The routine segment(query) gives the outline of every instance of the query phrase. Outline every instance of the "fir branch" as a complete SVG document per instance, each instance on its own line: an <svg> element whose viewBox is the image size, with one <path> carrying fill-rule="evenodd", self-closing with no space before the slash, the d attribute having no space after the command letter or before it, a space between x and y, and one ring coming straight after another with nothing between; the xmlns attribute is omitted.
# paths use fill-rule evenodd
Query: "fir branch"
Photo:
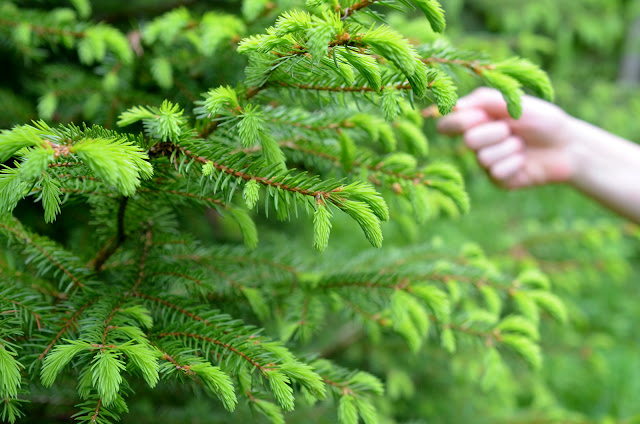
<svg viewBox="0 0 640 424"><path fill-rule="evenodd" d="M124 220L129 197L122 197L120 201L116 219L117 233L114 239L110 239L107 243L89 263L86 267L92 268L96 271L100 271L106 262L117 250L125 241L127 237L125 233Z"/></svg>
<svg viewBox="0 0 640 424"><path fill-rule="evenodd" d="M51 163L47 166L49 166L49 168L62 167L73 167L83 165L83 163L79 162L62 162L58 163Z"/></svg>
<svg viewBox="0 0 640 424"><path fill-rule="evenodd" d="M193 377L198 374L191 370L191 366L178 363L172 356L163 350L155 346L162 354L161 359L167 361L171 363L175 366L175 369L182 371L186 375Z"/></svg>
<svg viewBox="0 0 640 424"><path fill-rule="evenodd" d="M40 332L42 330L41 323L41 316L37 313L30 307L21 302L3 297L1 298L6 301L20 307L26 311L35 318L37 328ZM11 310L9 311L4 311L0 313L0 314L17 313L17 309L16 311Z"/></svg>
<svg viewBox="0 0 640 424"><path fill-rule="evenodd" d="M415 185L419 185L432 186L431 182L423 173L419 172L411 174L391 170L384 167L384 161L374 165L370 164L354 159L351 163L354 168L364 168L372 172L382 174L397 179L408 181ZM302 146L296 143L296 140L279 141L279 146L317 157L330 161L338 166L343 167L343 163L338 156L319 150L313 149L311 145L307 146ZM379 180L370 175L369 181L379 186L384 185ZM350 172L357 175L357 171L353 170ZM255 149L260 149L258 145Z"/></svg>
<svg viewBox="0 0 640 424"><path fill-rule="evenodd" d="M143 298L155 303L174 310L187 317L203 324L208 327L211 327L219 331L225 335L229 335L233 332L227 330L205 318L180 306L176 303L164 299L139 292L133 292L132 296ZM252 334L249 338L253 344L258 345L262 343L262 336ZM238 339L244 338L243 334L234 336Z"/></svg>
<svg viewBox="0 0 640 424"><path fill-rule="evenodd" d="M63 335L70 329L74 330L74 327L79 316L89 307L99 299L98 297L95 297L82 306L64 323L59 331L42 353L38 356L38 360L42 361L43 359L54 346Z"/></svg>
<svg viewBox="0 0 640 424"><path fill-rule="evenodd" d="M147 193L167 193L188 198L193 199L201 200L205 202L214 204L221 207L225 209L230 209L230 206L225 203L222 200L210 197L205 197L192 193L175 190L165 190L161 188L154 189L144 187L137 190L138 192Z"/></svg>
<svg viewBox="0 0 640 424"><path fill-rule="evenodd" d="M229 282L230 285L240 291L243 291L245 288L245 286L239 283L228 275L214 266L210 264L204 264L205 266L213 271L217 274L224 279Z"/></svg>
<svg viewBox="0 0 640 424"><path fill-rule="evenodd" d="M341 15L341 20L345 20L355 13L374 4L377 0L361 0L353 5L343 10L338 8L338 11Z"/></svg>
<svg viewBox="0 0 640 424"><path fill-rule="evenodd" d="M493 345L497 342L498 343L502 342L502 336L499 329L494 329L490 331L485 331L475 330L468 327L468 325L457 325L453 323L440 323L436 316L430 314L429 319L433 322L442 324L444 328L448 328L454 331L480 338L485 340L486 347L489 347Z"/></svg>
<svg viewBox="0 0 640 424"><path fill-rule="evenodd" d="M124 304L124 299L121 299L112 307L110 312L103 324L104 328L102 336L102 344L93 346L99 348L102 353L105 348L111 348L111 346L107 345L107 337L109 332L113 329L117 328L117 327L109 325L113 319L115 315L119 310L123 302Z"/></svg>
<svg viewBox="0 0 640 424"><path fill-rule="evenodd" d="M157 273L149 274L149 277L164 275L167 276L172 276L192 281L201 286L204 284L202 281L195 278L186 274L175 272L159 272Z"/></svg>
<svg viewBox="0 0 640 424"><path fill-rule="evenodd" d="M72 289L79 287L84 290L85 284L67 268L53 257L48 251L33 238L19 231L17 228L9 226L2 222L0 222L0 227L11 233L26 244L35 248L50 262L67 276L73 283ZM14 218L14 221L18 223L18 220Z"/></svg>
<svg viewBox="0 0 640 424"><path fill-rule="evenodd" d="M225 255L219 259L225 263L230 261L242 264L250 263L266 265L289 273L296 277L301 273L297 269L289 265L276 262L266 258L246 255L228 256ZM178 259L188 259L200 263L202 263L217 258L213 257L209 257L201 255L195 255L184 255L174 256Z"/></svg>
<svg viewBox="0 0 640 424"><path fill-rule="evenodd" d="M373 92L377 92L377 90L369 86L328 86L293 83L282 81L269 82L270 85L275 85L287 88L293 88L303 90L319 91L356 93ZM385 86L381 87L380 91L389 90L412 90L411 84L407 83L390 86ZM429 87L432 85L429 82Z"/></svg>
<svg viewBox="0 0 640 424"><path fill-rule="evenodd" d="M248 181L253 180L263 185L273 187L279 189L312 197L317 199L321 198L326 199L330 198L333 194L341 191L341 187L339 187L330 191L313 191L302 188L303 187L292 186L282 183L271 178L257 176L245 173L220 163L209 160L205 157L199 156L184 148L178 146L179 151L194 161L204 164L210 163L217 170L229 175Z"/></svg>
<svg viewBox="0 0 640 424"><path fill-rule="evenodd" d="M143 293L135 291L137 292L132 292L132 296L136 297L140 297L162 305L175 310L188 317L201 322L208 326L212 325L209 321L177 305L166 300ZM213 327L218 328L217 325Z"/></svg>
<svg viewBox="0 0 640 424"><path fill-rule="evenodd" d="M132 293L137 291L145 276L145 270L147 257L152 244L152 237L151 222L149 222L147 231L145 232L144 239L144 243L142 253L140 259L138 271L138 277L131 290Z"/></svg>
<svg viewBox="0 0 640 424"><path fill-rule="evenodd" d="M156 336L160 338L169 337L185 337L204 341L212 343L225 349L240 357L261 371L265 375L270 369L266 366L261 364L254 359L227 343L222 342L213 338L197 334L192 333L178 332L164 332Z"/></svg>
<svg viewBox="0 0 640 424"><path fill-rule="evenodd" d="M97 402L94 414L91 417L90 423L91 422L93 424L97 422L98 417L102 401L101 397Z"/></svg>
<svg viewBox="0 0 640 424"><path fill-rule="evenodd" d="M41 36L46 35L52 35L64 37L70 37L74 38L79 39L86 37L86 32L82 31L76 31L65 29L35 25L31 23L28 23L30 30L36 34ZM24 23L22 22L18 22L0 18L0 25L12 27L15 27Z"/></svg>
<svg viewBox="0 0 640 424"><path fill-rule="evenodd" d="M496 68L494 64L483 63L483 61L477 60L454 59L434 56L424 58L420 58L422 62L428 65L438 64L445 65L455 65L467 68L472 71L479 76L482 76L483 72L487 70L495 70Z"/></svg>
<svg viewBox="0 0 640 424"><path fill-rule="evenodd" d="M400 273L396 270L381 271L375 274L362 274L361 278L356 274L350 274L345 280L341 280L339 276L328 276L326 282L320 283L316 286L318 290L324 290L336 288L349 288L399 290L404 290L411 294L411 287L412 281L438 281L446 284L452 281L458 281L467 283L472 285L479 289L485 286L488 286L507 293L511 296L515 295L521 288L519 284L518 280L514 280L511 285L506 286L497 282L489 280L486 276L474 277L462 274L446 274L439 272L435 272L424 274L406 274ZM387 279L381 279L381 277L387 277Z"/></svg>

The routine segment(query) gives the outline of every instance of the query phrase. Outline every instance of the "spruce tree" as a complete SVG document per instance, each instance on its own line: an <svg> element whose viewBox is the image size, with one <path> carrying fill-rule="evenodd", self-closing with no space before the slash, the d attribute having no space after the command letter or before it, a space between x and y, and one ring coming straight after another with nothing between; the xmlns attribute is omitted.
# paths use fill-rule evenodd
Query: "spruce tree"
<svg viewBox="0 0 640 424"><path fill-rule="evenodd" d="M554 97L547 75L528 60L515 57L494 61L479 52L460 50L442 40L417 45L387 23L387 12L396 10L420 20L436 34L446 30L443 9L436 0L339 0L223 2L212 10L200 1L187 8L167 3L140 2L139 9L101 7L99 15L88 1L74 0L71 5L0 2L0 24L13 90L2 89L0 155L5 165L0 174L0 232L6 247L2 250L0 300L0 415L7 422L54 422L58 413L88 423L126 422L129 409L139 412L137 398L149 396L156 405L164 392L187 399L207 394L206 409L192 414L222 422L246 422L262 415L267 422L399 422L410 415L393 400L410 398L417 385L398 357L420 372L462 380L460 387L473 391L472 379L499 398L512 389L525 364L534 371L542 367L539 326L543 316L565 323L568 313L536 261L508 262L487 255L477 244L453 245L445 234L417 247L383 246L383 237L404 231L420 231L440 216L454 217L469 211L469 199L460 170L443 154L431 153L423 119L451 112L457 100L457 86L469 80L500 89L514 118L521 114L520 99L525 89L548 100ZM388 367L382 372L350 357L356 344ZM456 404L455 399L419 393L428 411ZM435 373L441 363L453 364L448 373ZM376 248L364 248L356 236Z"/></svg>

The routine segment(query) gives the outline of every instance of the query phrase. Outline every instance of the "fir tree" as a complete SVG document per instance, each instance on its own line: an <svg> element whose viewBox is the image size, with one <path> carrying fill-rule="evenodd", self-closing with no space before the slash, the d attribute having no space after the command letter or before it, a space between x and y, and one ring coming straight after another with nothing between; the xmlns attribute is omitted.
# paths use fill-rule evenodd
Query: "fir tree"
<svg viewBox="0 0 640 424"><path fill-rule="evenodd" d="M226 410L219 421L236 422L248 409L274 423L309 419L289 412L301 409L307 418L323 411L328 422L371 423L402 419L387 403L413 387L406 373L396 366L387 371L387 394L380 375L350 367L335 353L344 349L329 323L346 320L358 329L345 340L365 338L389 355L402 338L402 350L463 362L487 391L502 387L510 366L521 371L522 360L535 371L542 367L539 326L542 315L567 322L565 304L552 292L550 280L533 260L515 271L470 243L460 249L437 238L419 248L347 249L318 254L333 244L351 245L356 224L370 245L382 247L384 221L420 223L444 215L466 214L470 201L457 166L432 153L423 130L424 116L450 113L457 100L457 80L467 78L502 90L512 116L519 116L523 89L550 100L554 95L547 76L527 59L492 60L479 53L460 50L442 41L417 46L387 24L385 12L395 9L415 14L437 34L445 30L444 10L436 0L312 0L302 4L245 0L239 14L230 4L222 11L166 7L142 13L139 27L129 28L107 12L93 20L90 2L75 0L73 8L32 8L8 2L0 3L0 28L15 74L24 74L15 101L7 101L6 128L0 135L0 156L5 165L0 174L1 233L4 240L0 305L0 418L11 423L36 419L38 399L58 392L79 422L108 423L123 419L143 387L180 389L175 382L210 396L208 415ZM44 222L70 228L63 238L31 217L25 205L31 199L41 205ZM203 209L218 230L215 237L203 236ZM257 224L270 221L269 240L258 243ZM74 207L81 211L76 220L64 218ZM337 343L322 348L327 335ZM235 242L240 231L245 246Z"/></svg>

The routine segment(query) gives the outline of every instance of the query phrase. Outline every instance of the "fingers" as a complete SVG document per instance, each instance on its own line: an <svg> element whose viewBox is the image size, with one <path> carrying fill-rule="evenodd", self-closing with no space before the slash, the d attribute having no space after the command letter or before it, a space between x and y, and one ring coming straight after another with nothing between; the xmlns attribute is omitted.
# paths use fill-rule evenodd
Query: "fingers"
<svg viewBox="0 0 640 424"><path fill-rule="evenodd" d="M506 139L512 133L506 122L502 121L493 121L476 126L465 132L464 139L467 146L476 151L480 149L500 142Z"/></svg>
<svg viewBox="0 0 640 424"><path fill-rule="evenodd" d="M509 186L510 178L516 175L522 168L525 162L525 156L521 153L516 153L505 158L492 165L488 170L492 178L501 185L505 186Z"/></svg>
<svg viewBox="0 0 640 424"><path fill-rule="evenodd" d="M486 123L490 121L490 118L486 112L480 109L467 109L465 110L460 110L452 113L442 118L438 122L438 131L444 134L454 135L461 134L478 125Z"/></svg>
<svg viewBox="0 0 640 424"><path fill-rule="evenodd" d="M514 136L510 136L499 143L482 148L477 153L478 160L483 167L488 168L492 166L501 160L516 153L521 152L524 148L524 142L520 137Z"/></svg>
<svg viewBox="0 0 640 424"><path fill-rule="evenodd" d="M508 119L510 116L508 112L506 103L501 93L498 90L482 87L475 90L470 94L464 97L459 99L456 106L458 110L473 109L479 109L485 111L492 119Z"/></svg>

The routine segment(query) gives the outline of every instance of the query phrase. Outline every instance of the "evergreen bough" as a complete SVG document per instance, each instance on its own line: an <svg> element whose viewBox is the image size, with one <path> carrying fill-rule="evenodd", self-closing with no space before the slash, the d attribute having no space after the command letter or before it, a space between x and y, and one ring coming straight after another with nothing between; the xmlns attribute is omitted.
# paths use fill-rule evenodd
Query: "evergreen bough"
<svg viewBox="0 0 640 424"><path fill-rule="evenodd" d="M313 246L322 252L329 244L339 214L356 222L372 246L383 246L382 222L412 214L419 224L437 215L466 213L470 202L456 166L430 157L419 106L432 113L449 114L457 100L455 79L467 74L502 91L513 117L518 117L524 87L549 100L554 96L546 75L527 60L514 58L497 63L439 42L418 47L385 23L385 7L422 12L434 32L445 30L444 12L436 0L311 0L290 11L270 2L246 0L241 15L174 8L129 30L91 21L91 3L75 0L74 8L28 9L7 1L0 4L0 28L5 44L26 62L36 62L45 79L39 86L38 119L1 131L0 156L5 165L0 174L0 233L5 240L0 291L0 418L19 423L35 394L74 390L75 420L91 423L111 423L125 415L140 381L152 388L171 379L201 388L230 412L247 407L278 424L299 404L333 399L338 420L344 424L384 422L394 414L376 407L385 390L381 379L367 372L345 369L308 347L331 316L337 313L361 324L373 341L399 334L417 355L430 340L454 357L462 345L486 364L482 385L490 390L505 365L503 354L516 353L534 369L542 367L538 328L541 311L563 323L567 314L561 301L551 292L548 278L533 267L514 278L502 272L475 245L456 252L438 242L414 252L406 249L369 252L344 260L312 255L325 266L304 260L299 244L259 243L254 211L286 221L305 212L303 231L313 232ZM73 205L87 212L93 240L72 237L63 245L25 225L13 212L29 196L41 204L47 224ZM236 222L246 247L192 237L184 228L185 210L207 208ZM225 76L225 61L237 54L247 58L244 80L234 75L209 88L211 65L220 71L215 80ZM275 12L280 14L261 35L254 27ZM27 105L22 116L33 116Z"/></svg>

